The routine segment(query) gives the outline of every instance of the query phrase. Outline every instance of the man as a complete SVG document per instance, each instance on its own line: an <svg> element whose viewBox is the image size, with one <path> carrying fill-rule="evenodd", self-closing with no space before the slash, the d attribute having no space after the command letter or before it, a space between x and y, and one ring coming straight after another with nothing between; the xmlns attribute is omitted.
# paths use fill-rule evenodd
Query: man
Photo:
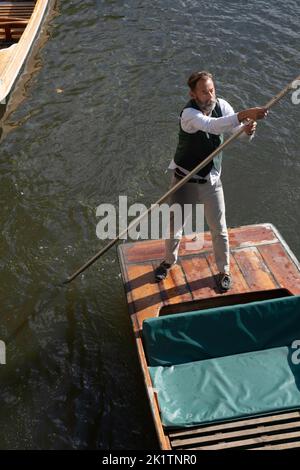
<svg viewBox="0 0 300 470"><path fill-rule="evenodd" d="M223 141L223 132L236 132L241 125L245 123L244 133L252 138L256 128L256 121L263 118L267 115L267 109L256 107L235 113L230 104L221 98L217 100L213 77L208 71L193 73L188 80L191 98L182 111L180 117L179 141L175 155L169 166L173 173L171 186L173 186L216 149ZM220 177L221 171L222 155L219 154L208 164L171 196L169 202L170 206L177 202L181 207L185 204L200 203L204 204L204 214L211 233L215 258L219 273L217 277L217 282L221 292L228 291L232 284L230 269L229 244L225 215L224 195ZM176 230L174 226L174 215L171 211L170 226L170 238L165 243L165 259L155 271L155 277L158 282L165 279L169 270L177 261L180 240L185 222Z"/></svg>

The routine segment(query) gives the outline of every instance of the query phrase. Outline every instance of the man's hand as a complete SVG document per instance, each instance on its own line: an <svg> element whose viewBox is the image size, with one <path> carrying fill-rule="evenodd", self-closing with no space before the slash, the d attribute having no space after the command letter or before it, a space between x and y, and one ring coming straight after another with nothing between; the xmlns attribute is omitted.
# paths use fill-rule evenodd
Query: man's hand
<svg viewBox="0 0 300 470"><path fill-rule="evenodd" d="M243 122L244 120L249 119L255 121L265 118L268 114L268 110L266 108L262 107L258 107L254 108L250 108L243 111L241 111L237 114L239 122Z"/></svg>
<svg viewBox="0 0 300 470"><path fill-rule="evenodd" d="M248 124L247 121L244 124L244 132L248 135L250 136L254 134L257 126L257 122L255 121L250 121Z"/></svg>

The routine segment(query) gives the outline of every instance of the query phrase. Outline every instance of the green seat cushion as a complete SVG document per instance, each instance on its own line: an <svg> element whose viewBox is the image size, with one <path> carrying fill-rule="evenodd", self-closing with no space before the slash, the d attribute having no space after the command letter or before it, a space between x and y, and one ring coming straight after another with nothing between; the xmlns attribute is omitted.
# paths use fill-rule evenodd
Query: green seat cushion
<svg viewBox="0 0 300 470"><path fill-rule="evenodd" d="M157 388L163 426L169 427L185 427L212 422L236 419L243 417L276 412L300 407L300 365L292 365L291 356L294 350L284 347L265 350L240 354L167 367L158 366L149 368L154 387Z"/></svg>
<svg viewBox="0 0 300 470"><path fill-rule="evenodd" d="M242 353L290 345L294 339L300 338L300 295L288 297L237 305L177 314L155 318L148 319L143 322L143 338L149 366L158 366L173 365Z"/></svg>

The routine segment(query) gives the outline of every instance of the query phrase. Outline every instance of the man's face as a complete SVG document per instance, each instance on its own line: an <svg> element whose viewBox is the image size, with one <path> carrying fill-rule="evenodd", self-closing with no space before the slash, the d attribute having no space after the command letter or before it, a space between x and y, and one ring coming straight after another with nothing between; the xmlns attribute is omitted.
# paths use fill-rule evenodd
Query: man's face
<svg viewBox="0 0 300 470"><path fill-rule="evenodd" d="M203 113L208 114L214 109L216 102L216 97L214 84L211 78L201 79L198 81L194 90L190 91L190 95L196 102Z"/></svg>

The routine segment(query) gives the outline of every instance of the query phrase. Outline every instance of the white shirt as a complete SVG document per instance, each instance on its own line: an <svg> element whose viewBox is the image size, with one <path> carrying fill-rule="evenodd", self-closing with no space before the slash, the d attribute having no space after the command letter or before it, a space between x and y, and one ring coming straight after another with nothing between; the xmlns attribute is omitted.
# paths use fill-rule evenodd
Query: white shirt
<svg viewBox="0 0 300 470"><path fill-rule="evenodd" d="M209 116L204 114L199 110L192 108L185 108L181 116L181 126L184 131L191 134L195 133L198 131L202 131L207 133L219 135L226 132L236 133L242 125L239 121L237 115L230 104L223 99L219 98L220 108L223 116L218 118L211 117L211 112ZM209 179L212 185L216 183L219 180L221 173L213 166L209 174L204 178ZM188 174L190 172L177 165L173 158L169 165L168 169L173 170L178 167L184 174ZM198 175L194 175L193 178L202 178ZM241 137L248 136L244 132ZM249 140L254 136L252 135Z"/></svg>

